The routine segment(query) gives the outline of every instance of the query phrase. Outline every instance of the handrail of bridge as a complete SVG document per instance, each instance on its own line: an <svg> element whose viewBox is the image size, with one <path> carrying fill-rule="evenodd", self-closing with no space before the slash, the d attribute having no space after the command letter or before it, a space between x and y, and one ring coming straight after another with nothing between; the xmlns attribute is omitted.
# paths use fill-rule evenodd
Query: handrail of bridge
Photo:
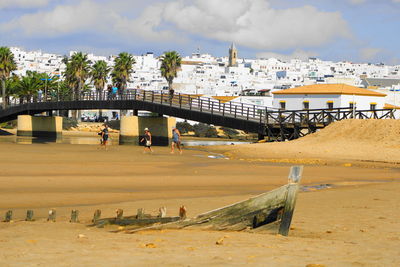
<svg viewBox="0 0 400 267"><path fill-rule="evenodd" d="M75 96L71 94L49 95L44 98L35 98L28 102L18 102L16 98L11 101L10 106L16 106L27 103L54 102L77 101L123 101L130 100L141 101L188 110L192 110L210 114L256 122L264 124L296 124L309 123L326 125L333 121L351 118L357 118L361 119L372 118L376 119L387 118L394 118L394 111L389 109L369 110L354 110L351 108L317 109L291 110L282 110L270 108L263 106L234 102L223 102L213 98L188 94L178 93L172 95L167 91L160 91L136 89L130 90L122 94L115 94L107 92L85 92L78 96Z"/></svg>

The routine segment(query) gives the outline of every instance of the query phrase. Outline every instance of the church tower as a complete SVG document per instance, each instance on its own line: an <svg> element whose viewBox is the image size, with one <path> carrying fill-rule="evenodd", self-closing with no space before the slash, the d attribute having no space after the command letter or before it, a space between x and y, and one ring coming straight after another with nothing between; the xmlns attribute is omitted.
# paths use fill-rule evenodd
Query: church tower
<svg viewBox="0 0 400 267"><path fill-rule="evenodd" d="M234 44L235 43L232 43L230 48L229 51L229 67L237 66L237 62L238 54L237 50Z"/></svg>

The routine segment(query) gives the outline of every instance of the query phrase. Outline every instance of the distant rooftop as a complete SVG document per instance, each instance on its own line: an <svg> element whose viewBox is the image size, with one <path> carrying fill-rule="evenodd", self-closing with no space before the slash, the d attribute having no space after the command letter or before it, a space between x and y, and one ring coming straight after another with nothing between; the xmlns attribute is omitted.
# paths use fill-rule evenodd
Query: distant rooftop
<svg viewBox="0 0 400 267"><path fill-rule="evenodd" d="M322 94L355 95L370 96L385 97L386 95L384 94L365 89L348 85L342 84L317 84L315 85L311 85L294 88L287 89L274 92L272 94L279 95L288 95L309 94Z"/></svg>

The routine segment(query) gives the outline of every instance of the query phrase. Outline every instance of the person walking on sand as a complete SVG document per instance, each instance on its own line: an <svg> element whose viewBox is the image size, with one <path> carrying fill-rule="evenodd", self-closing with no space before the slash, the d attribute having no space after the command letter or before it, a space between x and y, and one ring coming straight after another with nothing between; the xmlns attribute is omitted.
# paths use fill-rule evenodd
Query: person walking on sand
<svg viewBox="0 0 400 267"><path fill-rule="evenodd" d="M104 127L101 133L102 133L102 143L101 145L105 147L105 150L107 150L107 142L109 137L108 128L107 124L104 124Z"/></svg>
<svg viewBox="0 0 400 267"><path fill-rule="evenodd" d="M175 149L175 145L177 147L180 153L181 154L182 154L181 141L181 135L179 131L175 126L173 129L172 135L173 134L172 138L173 138L171 146L171 154L173 154Z"/></svg>
<svg viewBox="0 0 400 267"><path fill-rule="evenodd" d="M145 142L144 146L144 150L143 153L146 153L146 150L149 150L152 154L153 152L153 151L151 147L152 143L152 137L151 133L148 128L145 128L144 130L145 134L143 138L139 141L141 142Z"/></svg>

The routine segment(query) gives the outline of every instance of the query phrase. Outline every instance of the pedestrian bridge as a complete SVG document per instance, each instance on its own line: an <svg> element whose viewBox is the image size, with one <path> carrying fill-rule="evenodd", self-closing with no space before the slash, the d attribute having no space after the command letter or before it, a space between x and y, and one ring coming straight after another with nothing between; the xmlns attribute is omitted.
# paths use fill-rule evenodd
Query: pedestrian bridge
<svg viewBox="0 0 400 267"><path fill-rule="evenodd" d="M33 115L48 111L63 110L95 110L99 109L118 110L142 110L183 119L242 130L259 134L260 138L265 137L272 141L292 140L316 131L336 121L353 118L358 119L395 119L395 111L391 109L373 110L355 110L348 108L301 110L280 110L268 109L262 106L231 102L224 103L212 98L183 94L175 94L172 98L167 92L159 91L133 90L121 95L85 93L76 98L69 95L46 97L42 100L37 100L27 103L12 103L5 109L0 109L0 122L4 122L17 119L18 115Z"/></svg>

